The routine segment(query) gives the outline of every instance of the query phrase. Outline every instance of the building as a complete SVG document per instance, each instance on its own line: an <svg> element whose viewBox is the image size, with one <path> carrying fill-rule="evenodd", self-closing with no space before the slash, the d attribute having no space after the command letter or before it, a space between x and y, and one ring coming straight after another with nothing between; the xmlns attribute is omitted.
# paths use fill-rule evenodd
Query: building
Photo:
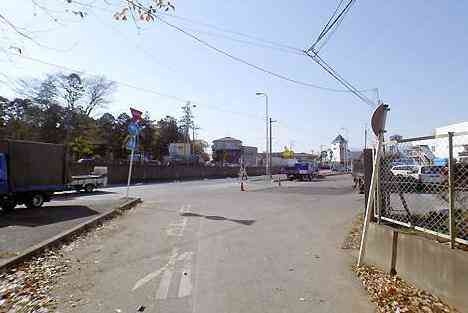
<svg viewBox="0 0 468 313"><path fill-rule="evenodd" d="M179 157L183 157L187 158L190 156L191 152L191 145L187 143L170 143L168 148L169 152L169 156L175 158Z"/></svg>
<svg viewBox="0 0 468 313"><path fill-rule="evenodd" d="M242 156L242 161L244 165L245 166L250 167L257 166L258 147L245 146L241 146Z"/></svg>
<svg viewBox="0 0 468 313"><path fill-rule="evenodd" d="M214 161L219 163L223 165L224 164L240 164L242 152L242 141L231 137L225 137L219 139L213 140L212 149L213 153L212 156Z"/></svg>
<svg viewBox="0 0 468 313"><path fill-rule="evenodd" d="M466 135L457 135L453 137L453 157L457 160L462 160L467 152L468 151L468 122L464 122L436 128L433 134L437 137L434 139L429 139L416 141L400 144L396 143L388 146L388 151L398 157L399 162L406 164L410 163L415 164L434 164L434 162L446 160L449 158L448 140L447 136L440 138L439 135L446 135L450 132L459 133L467 133ZM390 140L400 140L404 137L397 135L390 136Z"/></svg>
<svg viewBox="0 0 468 313"><path fill-rule="evenodd" d="M449 132L459 133L462 132L467 132L467 135L455 136L453 138L453 148L454 158L458 159L463 156L465 152L465 148L468 144L468 122L463 122L461 123L453 124L441 127L435 129L435 136L446 134ZM444 138L436 138L432 146L433 151L437 158L448 159L449 155L448 142L448 138L446 137Z"/></svg>
<svg viewBox="0 0 468 313"><path fill-rule="evenodd" d="M348 160L348 143L343 137L340 133L332 142L329 153L329 158L331 162L343 164Z"/></svg>

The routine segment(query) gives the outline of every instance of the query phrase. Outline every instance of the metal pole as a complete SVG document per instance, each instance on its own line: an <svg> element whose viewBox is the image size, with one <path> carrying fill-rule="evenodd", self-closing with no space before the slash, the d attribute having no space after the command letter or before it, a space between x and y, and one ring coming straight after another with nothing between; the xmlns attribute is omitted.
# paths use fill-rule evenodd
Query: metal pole
<svg viewBox="0 0 468 313"><path fill-rule="evenodd" d="M454 133L449 131L448 135L449 147L449 152L448 167L449 171L448 180L448 185L449 191L448 189L449 201L449 225L450 245L453 250L455 243L456 234L455 221L455 198L454 191L455 187L454 182L454 175L453 152L453 137Z"/></svg>
<svg viewBox="0 0 468 313"><path fill-rule="evenodd" d="M365 126L364 139L364 149L367 149L367 126Z"/></svg>
<svg viewBox="0 0 468 313"><path fill-rule="evenodd" d="M269 138L269 149L270 153L269 156L270 174L270 180L272 177L272 170L271 172L272 166L272 123L276 122L276 121L269 118Z"/></svg>
<svg viewBox="0 0 468 313"><path fill-rule="evenodd" d="M269 121L268 102L268 96L265 92L265 97L266 103L265 101L266 106L265 107L266 113L265 117L266 123L266 156L265 160L266 164L266 180L268 180L269 173L270 173L269 154L269 149L268 144L269 140L268 139L269 135L268 126Z"/></svg>
<svg viewBox="0 0 468 313"><path fill-rule="evenodd" d="M127 199L129 196L129 191L131 179L132 169L133 165L134 153L134 147L131 151L131 155L129 169L127 184L126 197Z"/></svg>
<svg viewBox="0 0 468 313"><path fill-rule="evenodd" d="M361 266L365 253L365 249L367 238L367 234L368 228L370 221L370 216L372 213L372 208L374 201L377 185L377 178L378 168L380 165L381 152L381 148L383 141L383 131L379 136L374 160L372 177L371 180L369 195L368 201L366 206L366 210L364 223L361 240L360 247L359 255L357 265L359 267Z"/></svg>

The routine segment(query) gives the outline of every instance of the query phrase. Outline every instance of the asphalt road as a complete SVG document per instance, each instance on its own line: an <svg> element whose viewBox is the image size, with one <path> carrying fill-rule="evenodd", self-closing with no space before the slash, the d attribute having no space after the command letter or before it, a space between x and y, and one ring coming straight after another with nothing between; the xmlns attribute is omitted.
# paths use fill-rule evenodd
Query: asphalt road
<svg viewBox="0 0 468 313"><path fill-rule="evenodd" d="M127 215L109 224L107 230L66 253L65 257L72 259L70 273L63 277L54 290L55 296L59 298L58 312L137 312L138 306L144 306L146 312L182 313L189 312L203 313L344 312L373 312L374 308L368 301L367 295L351 271L352 256L340 247L352 219L362 206L362 196L351 193L352 180L347 176L336 176L314 182L288 182L279 187L257 181L248 183L246 192L240 192L238 183L232 179L132 186L131 196L140 197L145 201ZM93 197L99 202L116 196L116 194L104 194ZM123 194L126 188L112 188L105 190Z"/></svg>
<svg viewBox="0 0 468 313"><path fill-rule="evenodd" d="M61 233L112 209L124 202L120 195L109 190L98 190L92 194L74 193L76 192L59 195L39 209L27 209L20 205L15 211L0 214L0 261L5 261L15 256L25 250L41 242Z"/></svg>

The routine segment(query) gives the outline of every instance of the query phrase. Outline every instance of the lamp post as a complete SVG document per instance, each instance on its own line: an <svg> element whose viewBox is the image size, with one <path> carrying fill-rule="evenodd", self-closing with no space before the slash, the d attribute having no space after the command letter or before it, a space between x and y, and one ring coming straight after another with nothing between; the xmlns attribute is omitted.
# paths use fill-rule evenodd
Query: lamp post
<svg viewBox="0 0 468 313"><path fill-rule="evenodd" d="M264 96L265 98L265 116L266 136L266 147L265 145L266 150L265 161L266 178L267 180L270 172L269 147L269 135L268 137L269 131L269 123L268 102L268 95L264 92L256 92L257 97L258 96Z"/></svg>

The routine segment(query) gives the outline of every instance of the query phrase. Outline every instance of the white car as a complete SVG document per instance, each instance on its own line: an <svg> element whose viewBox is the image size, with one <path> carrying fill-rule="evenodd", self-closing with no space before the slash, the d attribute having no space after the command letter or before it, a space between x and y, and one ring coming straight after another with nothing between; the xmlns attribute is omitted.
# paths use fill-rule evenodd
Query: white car
<svg viewBox="0 0 468 313"><path fill-rule="evenodd" d="M399 165L397 166L393 166L391 170L392 174L398 177L409 177L418 172L418 166L416 165Z"/></svg>
<svg viewBox="0 0 468 313"><path fill-rule="evenodd" d="M412 176L416 178L418 182L430 184L439 184L443 183L446 179L446 177L443 173L444 166L437 166L431 165L429 166L422 166L418 167L418 169L417 173L411 174Z"/></svg>
<svg viewBox="0 0 468 313"><path fill-rule="evenodd" d="M400 165L398 166L394 166L391 170L392 174L400 178L411 178L418 182L422 183L433 184L439 184L444 182L447 179L443 173L444 166L424 165L423 166L417 165Z"/></svg>

